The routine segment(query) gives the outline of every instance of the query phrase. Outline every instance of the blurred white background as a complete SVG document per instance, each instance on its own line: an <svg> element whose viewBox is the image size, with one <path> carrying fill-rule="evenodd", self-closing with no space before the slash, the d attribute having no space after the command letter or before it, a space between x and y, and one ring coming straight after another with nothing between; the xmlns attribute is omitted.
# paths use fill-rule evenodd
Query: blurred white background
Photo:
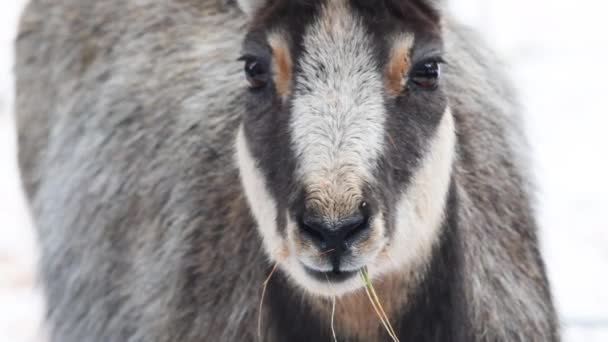
<svg viewBox="0 0 608 342"><path fill-rule="evenodd" d="M508 0L452 0L450 7L456 16L479 30L508 63L526 109L529 133L534 147L535 169L540 188L539 217L541 221L543 249L564 327L564 341L569 342L608 342L608 114L603 99L607 91L608 70L604 64L608 59L608 3L596 0ZM35 264L37 256L35 238L21 192L15 160L15 137L12 115L13 87L12 75L13 51L12 47L18 16L26 0L3 0L0 15L0 341L13 342L43 341L41 319L44 304L36 287Z"/></svg>

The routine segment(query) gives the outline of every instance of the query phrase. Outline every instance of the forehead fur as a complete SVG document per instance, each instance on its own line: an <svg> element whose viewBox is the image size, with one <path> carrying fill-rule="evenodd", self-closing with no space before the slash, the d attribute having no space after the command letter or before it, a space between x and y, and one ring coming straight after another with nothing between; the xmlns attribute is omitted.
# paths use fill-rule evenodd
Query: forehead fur
<svg viewBox="0 0 608 342"><path fill-rule="evenodd" d="M319 8L325 5L330 5L334 2L345 2L349 4L352 9L357 9L372 15L384 15L388 14L407 21L411 21L415 20L427 25L432 24L437 24L440 20L440 9L443 1L439 0L335 0L238 0L240 7L252 17L259 17L270 18L275 17L277 13L288 12L297 15L302 13L288 9Z"/></svg>
<svg viewBox="0 0 608 342"><path fill-rule="evenodd" d="M386 62L392 57L396 58L390 61L397 61L397 55L406 56L404 47L410 43L409 38L403 39L404 35L416 36L416 48L425 46L434 48L424 50L434 50L441 45L441 22L438 10L426 0L404 0L400 1L386 0L371 1L370 0L273 0L268 2L257 11L253 18L250 33L256 33L248 36L248 41L253 37L266 37L265 41L256 39L258 45L270 46L273 54L280 52L285 56L284 51L276 50L276 32L281 32L283 41L291 43L281 45L291 49L289 58L296 71L301 52L315 46L303 46L302 39L315 23L324 21L326 30L339 29L340 26L331 27L332 23L348 18L353 19L371 38L376 62ZM396 71L404 68L407 63L392 63L392 72L388 74L395 79ZM350 35L352 32L336 30L336 34ZM396 81L392 81L394 90Z"/></svg>
<svg viewBox="0 0 608 342"><path fill-rule="evenodd" d="M353 34L348 27L354 23L358 25L367 25L365 32L375 36L372 50L376 51L374 58L381 57L381 63L385 63L383 72L385 91L390 96L398 96L404 87L405 75L412 64L412 50L414 46L415 33L397 28L388 29L380 26L391 26L384 23L372 28L366 22L365 16L377 17L378 13L387 9L396 17L411 16L419 16L423 19L428 19L428 15L423 15L424 7L414 2L402 1L393 3L393 7L385 4L390 1L381 2L385 5L379 6L377 2L358 0L333 0L320 2L321 7L316 9L314 17L308 25L318 25L317 30L328 32L335 37L341 35L349 36ZM274 83L279 96L285 100L290 93L294 68L294 58L300 57L297 51L293 55L289 41L300 43L300 36L311 30L307 27L296 35L287 27L280 25L280 29L272 28L267 36L267 43L271 51L271 59ZM315 47L309 40L308 44L300 44L305 51L310 51L324 46ZM316 1L295 1L296 4L312 4ZM287 6L279 1L277 6ZM316 77L323 71L318 70ZM283 8L283 13L290 13ZM373 62L368 67L373 68ZM385 37L392 37L388 39L381 39Z"/></svg>
<svg viewBox="0 0 608 342"><path fill-rule="evenodd" d="M299 160L298 174L316 203L324 204L320 210L329 216L340 216L349 213L359 205L361 187L371 179L377 156L383 151L383 127L385 112L382 94L382 77L375 65L373 44L358 16L352 14L346 1L336 0L324 5L319 16L306 32L302 42L303 52L299 60L299 71L295 77L293 112L291 119L291 140ZM337 200L346 205L336 213L332 204Z"/></svg>

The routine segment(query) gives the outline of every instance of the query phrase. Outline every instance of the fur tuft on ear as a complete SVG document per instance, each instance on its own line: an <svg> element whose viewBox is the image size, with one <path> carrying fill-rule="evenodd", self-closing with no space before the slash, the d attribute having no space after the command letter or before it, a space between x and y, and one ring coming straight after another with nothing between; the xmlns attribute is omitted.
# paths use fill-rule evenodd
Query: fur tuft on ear
<svg viewBox="0 0 608 342"><path fill-rule="evenodd" d="M259 9L264 5L265 5L268 0L237 0L239 7L248 15L253 15L254 12Z"/></svg>
<svg viewBox="0 0 608 342"><path fill-rule="evenodd" d="M448 0L426 0L430 5L435 7L436 9L440 9L446 6L448 2Z"/></svg>

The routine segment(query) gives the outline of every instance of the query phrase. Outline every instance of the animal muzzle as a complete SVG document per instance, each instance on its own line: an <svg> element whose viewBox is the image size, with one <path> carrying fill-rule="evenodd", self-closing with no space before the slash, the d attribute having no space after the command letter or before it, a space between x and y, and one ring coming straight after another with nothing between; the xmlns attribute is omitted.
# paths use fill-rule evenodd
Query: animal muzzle
<svg viewBox="0 0 608 342"><path fill-rule="evenodd" d="M329 277L332 281L361 269L374 253L378 245L379 229L376 218L377 214L373 204L364 196L360 186L341 182L320 182L318 187L312 186L308 188L301 210L295 213L296 221L292 237L296 243L296 251L301 262L309 274L321 278Z"/></svg>
<svg viewBox="0 0 608 342"><path fill-rule="evenodd" d="M345 256L352 254L351 248L358 244L364 244L370 237L370 216L366 202L361 202L358 209L349 215L333 219L320 215L313 210L306 210L298 220L298 227L301 238L307 241L318 249L320 253L325 255L330 260L333 273L339 273L341 269L341 259Z"/></svg>

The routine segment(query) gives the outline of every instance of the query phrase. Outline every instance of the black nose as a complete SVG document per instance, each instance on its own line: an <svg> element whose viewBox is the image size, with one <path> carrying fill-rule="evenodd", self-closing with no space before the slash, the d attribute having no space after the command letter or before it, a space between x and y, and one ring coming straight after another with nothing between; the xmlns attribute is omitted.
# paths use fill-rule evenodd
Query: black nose
<svg viewBox="0 0 608 342"><path fill-rule="evenodd" d="M342 218L334 222L329 222L323 218L306 211L301 219L299 226L303 235L307 237L323 251L332 251L334 255L339 255L348 250L350 244L364 237L369 227L369 218L367 214L363 212L359 212L350 216Z"/></svg>

